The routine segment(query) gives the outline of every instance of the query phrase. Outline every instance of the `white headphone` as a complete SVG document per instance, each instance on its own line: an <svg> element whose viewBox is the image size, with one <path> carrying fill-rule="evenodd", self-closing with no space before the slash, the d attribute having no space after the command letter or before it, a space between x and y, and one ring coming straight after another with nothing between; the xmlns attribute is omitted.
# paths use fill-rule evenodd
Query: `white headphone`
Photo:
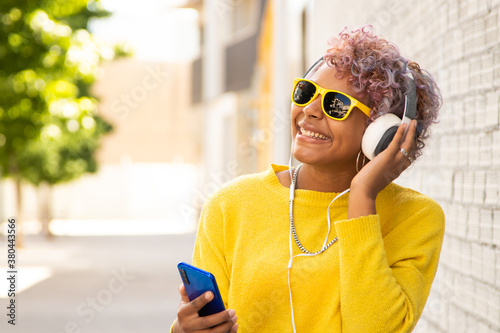
<svg viewBox="0 0 500 333"><path fill-rule="evenodd" d="M408 93L405 96L405 105L402 119L396 115L391 113L384 114L373 121L366 129L362 139L362 143L361 147L364 155L371 160L388 147L398 129L398 126L404 123L409 124L411 120L416 118L417 104L417 97L416 88L412 74L409 72L405 74L408 78L410 88ZM310 72L314 73L325 62L322 56L321 58L312 65L305 74L304 77L307 77Z"/></svg>

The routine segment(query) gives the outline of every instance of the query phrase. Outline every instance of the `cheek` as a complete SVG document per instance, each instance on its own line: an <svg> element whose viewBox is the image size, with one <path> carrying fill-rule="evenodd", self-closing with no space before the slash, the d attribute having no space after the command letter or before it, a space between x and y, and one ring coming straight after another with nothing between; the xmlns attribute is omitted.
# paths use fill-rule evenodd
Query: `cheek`
<svg viewBox="0 0 500 333"><path fill-rule="evenodd" d="M361 148L362 138L364 134L364 127L360 127L362 128L357 128L353 130L352 135L352 142L357 148Z"/></svg>
<svg viewBox="0 0 500 333"><path fill-rule="evenodd" d="M298 121L297 117L301 114L301 108L298 107L292 103L291 108L290 114L291 118L290 124L291 126L291 131L294 137L297 131L296 127Z"/></svg>
<svg viewBox="0 0 500 333"><path fill-rule="evenodd" d="M344 147L349 151L356 151L356 153L361 149L361 145L362 139L365 129L365 121L352 121L349 118L342 122L337 122L333 120L329 120L329 126L334 138L334 141L337 141L340 145Z"/></svg>

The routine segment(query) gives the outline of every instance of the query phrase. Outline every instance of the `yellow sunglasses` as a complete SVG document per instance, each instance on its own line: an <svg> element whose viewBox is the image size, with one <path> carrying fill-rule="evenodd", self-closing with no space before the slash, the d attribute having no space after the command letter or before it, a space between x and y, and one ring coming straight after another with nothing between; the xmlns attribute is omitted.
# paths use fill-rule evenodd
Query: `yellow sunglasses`
<svg viewBox="0 0 500 333"><path fill-rule="evenodd" d="M369 117L370 113L370 108L354 98L342 92L321 87L314 82L303 78L296 78L294 81L294 85L292 93L292 102L298 106L305 106L311 103L320 93L322 97L321 103L323 112L332 119L341 121L346 119L349 115L354 107L356 107Z"/></svg>

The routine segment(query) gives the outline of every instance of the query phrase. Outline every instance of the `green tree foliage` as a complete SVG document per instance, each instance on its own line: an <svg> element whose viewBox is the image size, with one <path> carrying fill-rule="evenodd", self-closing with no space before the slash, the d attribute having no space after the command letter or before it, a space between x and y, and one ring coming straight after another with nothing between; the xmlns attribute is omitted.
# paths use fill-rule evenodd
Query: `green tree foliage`
<svg viewBox="0 0 500 333"><path fill-rule="evenodd" d="M0 5L0 164L2 176L10 176L16 179L24 179L35 185L45 182L52 184L72 180L87 172L95 172L97 168L95 154L103 135L111 130L112 126L97 114L97 101L88 90L96 78L99 64L103 61L112 59L124 52L97 43L86 29L90 18L109 16L97 0L1 0Z"/></svg>

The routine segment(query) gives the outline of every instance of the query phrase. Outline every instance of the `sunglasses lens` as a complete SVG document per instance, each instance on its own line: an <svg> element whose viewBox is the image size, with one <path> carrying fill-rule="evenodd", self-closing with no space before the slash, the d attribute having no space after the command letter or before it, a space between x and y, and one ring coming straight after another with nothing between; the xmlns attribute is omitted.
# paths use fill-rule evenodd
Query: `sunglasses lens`
<svg viewBox="0 0 500 333"><path fill-rule="evenodd" d="M323 106L326 113L333 118L340 119L344 118L350 108L351 104L350 99L346 96L340 93L332 92L328 92L324 98L324 104Z"/></svg>
<svg viewBox="0 0 500 333"><path fill-rule="evenodd" d="M313 98L316 91L316 87L312 84L310 82L304 81L299 81L296 85L293 96L293 99L294 103L301 105L308 103Z"/></svg>

